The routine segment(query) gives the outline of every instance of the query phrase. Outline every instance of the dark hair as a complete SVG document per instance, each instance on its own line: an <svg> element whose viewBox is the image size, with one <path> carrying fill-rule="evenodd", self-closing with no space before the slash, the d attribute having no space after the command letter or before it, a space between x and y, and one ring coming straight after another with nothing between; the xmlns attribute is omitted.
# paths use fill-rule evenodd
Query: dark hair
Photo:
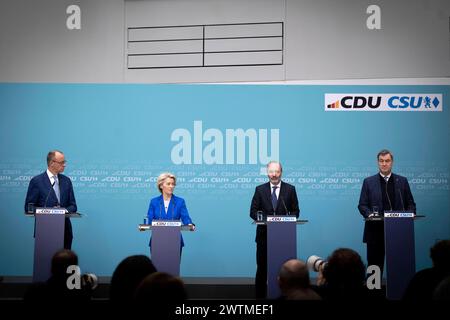
<svg viewBox="0 0 450 320"><path fill-rule="evenodd" d="M446 271L450 270L450 240L439 240L430 250L430 256L433 262L434 267L435 267L444 271Z"/></svg>
<svg viewBox="0 0 450 320"><path fill-rule="evenodd" d="M394 156L393 156L392 152L388 151L390 150L384 149L380 151L377 155L377 160L379 160L379 158L381 155L384 156L388 154L391 156L392 161L394 160Z"/></svg>
<svg viewBox="0 0 450 320"><path fill-rule="evenodd" d="M164 272L156 272L149 275L144 278L137 288L135 294L135 300L144 302L149 303L147 302L164 301L164 302L171 301L181 301L186 299L187 295L183 281L179 278Z"/></svg>
<svg viewBox="0 0 450 320"><path fill-rule="evenodd" d="M344 290L358 288L363 286L365 278L365 266L359 254L354 250L347 248L339 248L333 252L329 258L327 263L324 268L323 274L327 284L331 287L339 288Z"/></svg>
<svg viewBox="0 0 450 320"><path fill-rule="evenodd" d="M62 249L55 253L53 257L52 256L51 266L51 270L52 276L59 277L66 277L67 275L67 268L71 265L78 265L78 257L74 251L66 249Z"/></svg>
<svg viewBox="0 0 450 320"><path fill-rule="evenodd" d="M132 299L134 292L141 281L149 274L156 272L156 269L149 257L142 255L134 255L126 258L119 263L114 272L111 279L110 292L110 299L117 301L129 301Z"/></svg>

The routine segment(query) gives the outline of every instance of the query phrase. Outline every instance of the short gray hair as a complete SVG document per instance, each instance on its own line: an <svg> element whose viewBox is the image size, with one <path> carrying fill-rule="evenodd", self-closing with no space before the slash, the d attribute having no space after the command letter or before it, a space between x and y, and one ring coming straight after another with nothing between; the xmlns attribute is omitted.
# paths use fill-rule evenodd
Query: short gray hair
<svg viewBox="0 0 450 320"><path fill-rule="evenodd" d="M281 172L283 171L281 163L278 161L273 161L275 160L268 162L266 168L267 169L268 169L270 164L278 164L280 167L280 172Z"/></svg>
<svg viewBox="0 0 450 320"><path fill-rule="evenodd" d="M52 150L48 152L47 157L47 165L49 166L51 162L55 159L55 156L57 152L63 154L63 152L58 150Z"/></svg>
<svg viewBox="0 0 450 320"><path fill-rule="evenodd" d="M166 179L171 178L174 180L174 184L176 185L176 176L173 174L169 172L164 172L160 174L157 179L157 186L158 190L162 193L162 185Z"/></svg>

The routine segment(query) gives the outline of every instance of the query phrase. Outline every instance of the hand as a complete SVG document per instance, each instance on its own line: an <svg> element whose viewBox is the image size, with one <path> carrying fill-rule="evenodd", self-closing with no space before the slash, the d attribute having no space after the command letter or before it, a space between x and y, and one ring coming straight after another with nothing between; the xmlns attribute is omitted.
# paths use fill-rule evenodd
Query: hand
<svg viewBox="0 0 450 320"><path fill-rule="evenodd" d="M196 228L194 224L188 224L190 231L195 231Z"/></svg>
<svg viewBox="0 0 450 320"><path fill-rule="evenodd" d="M319 286L324 285L326 282L326 280L323 275L323 263L319 268L319 269L316 280L316 285Z"/></svg>

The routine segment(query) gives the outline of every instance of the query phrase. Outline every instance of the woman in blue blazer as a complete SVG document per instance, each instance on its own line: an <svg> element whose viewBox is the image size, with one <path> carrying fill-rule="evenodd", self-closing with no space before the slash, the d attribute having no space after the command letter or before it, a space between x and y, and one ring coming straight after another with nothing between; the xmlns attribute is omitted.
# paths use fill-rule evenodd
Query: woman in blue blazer
<svg viewBox="0 0 450 320"><path fill-rule="evenodd" d="M161 194L160 196L151 199L148 211L148 223L151 224L153 220L181 220L184 225L188 225L193 232L196 229L189 215L184 199L174 195L173 191L176 185L176 177L174 174L166 172L159 175L157 182L157 187ZM181 236L181 247L185 246L183 239ZM151 239L150 241L150 248L151 246Z"/></svg>

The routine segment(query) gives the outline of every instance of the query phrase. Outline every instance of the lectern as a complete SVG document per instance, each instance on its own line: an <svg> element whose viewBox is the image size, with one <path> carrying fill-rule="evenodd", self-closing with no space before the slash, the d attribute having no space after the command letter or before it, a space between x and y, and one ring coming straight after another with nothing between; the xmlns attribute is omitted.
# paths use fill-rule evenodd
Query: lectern
<svg viewBox="0 0 450 320"><path fill-rule="evenodd" d="M181 221L167 220L154 220L151 225L143 224L139 225L139 231L152 230L151 245L151 258L153 263L158 271L166 272L174 276L179 276L180 272L181 244L181 231L186 231L191 229L186 225L182 225Z"/></svg>
<svg viewBox="0 0 450 320"><path fill-rule="evenodd" d="M404 293L410 281L415 273L415 248L414 225L414 220L425 217L422 215L416 215L412 212L400 211L385 211L383 217L366 218L367 221L377 221L384 220L384 233L385 243L386 265L386 297L391 300L398 300L402 299Z"/></svg>
<svg viewBox="0 0 450 320"><path fill-rule="evenodd" d="M415 273L415 248L414 225L414 220L424 216L415 216L414 212L396 211L384 212L384 226L385 240L386 262L386 295L388 299L397 300L401 299L410 281Z"/></svg>
<svg viewBox="0 0 450 320"><path fill-rule="evenodd" d="M81 213L67 213L66 208L36 208L34 213L29 213L25 214L35 218L35 240L34 253L33 276L33 282L39 282L48 280L51 275L51 262L52 258L56 252L64 248L65 218L75 217L77 218L81 217Z"/></svg>
<svg viewBox="0 0 450 320"><path fill-rule="evenodd" d="M267 216L266 221L258 221L254 223L257 225L267 225L267 279L268 283L267 290L267 298L272 299L279 297L281 293L278 284L277 278L282 265L288 260L297 258L297 235L296 226L308 222L307 220L299 220L294 216Z"/></svg>

